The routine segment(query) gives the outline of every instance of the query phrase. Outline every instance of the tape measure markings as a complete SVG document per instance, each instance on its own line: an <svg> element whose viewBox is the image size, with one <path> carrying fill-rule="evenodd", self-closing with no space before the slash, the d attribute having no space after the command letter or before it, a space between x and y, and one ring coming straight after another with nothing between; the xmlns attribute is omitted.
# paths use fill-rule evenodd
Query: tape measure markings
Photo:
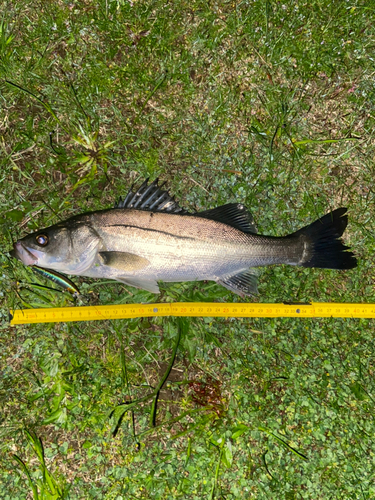
<svg viewBox="0 0 375 500"><path fill-rule="evenodd" d="M10 312L11 320L10 325L35 323L58 322L85 321L115 319L128 319L140 317L179 316L190 317L266 317L293 317L316 318L331 317L354 318L375 318L375 304L333 303L292 304L272 303L233 303L229 304L215 303L157 303L153 304L129 304L56 308L47 308L23 310L14 310Z"/></svg>

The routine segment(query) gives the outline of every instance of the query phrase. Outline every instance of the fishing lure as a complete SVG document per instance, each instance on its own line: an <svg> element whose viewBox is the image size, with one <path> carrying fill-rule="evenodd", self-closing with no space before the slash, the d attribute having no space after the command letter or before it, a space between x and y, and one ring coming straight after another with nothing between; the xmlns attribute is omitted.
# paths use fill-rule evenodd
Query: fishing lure
<svg viewBox="0 0 375 500"><path fill-rule="evenodd" d="M38 266L33 265L32 269L35 273L40 275L52 281L73 295L74 298L78 297L80 294L79 290L74 283L65 276L55 271L52 271L48 269L44 269Z"/></svg>

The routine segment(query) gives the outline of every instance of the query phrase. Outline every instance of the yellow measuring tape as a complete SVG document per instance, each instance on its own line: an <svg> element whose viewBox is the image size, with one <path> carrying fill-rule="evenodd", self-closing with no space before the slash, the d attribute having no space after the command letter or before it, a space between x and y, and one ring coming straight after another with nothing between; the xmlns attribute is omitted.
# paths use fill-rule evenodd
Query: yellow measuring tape
<svg viewBox="0 0 375 500"><path fill-rule="evenodd" d="M345 303L313 303L309 304L273 303L184 303L131 304L92 306L14 310L10 311L10 325L36 323L83 321L118 319L124 319L144 317L174 316L197 317L263 317L267 318L276 317L322 318L326 317L339 318L375 318L375 304Z"/></svg>

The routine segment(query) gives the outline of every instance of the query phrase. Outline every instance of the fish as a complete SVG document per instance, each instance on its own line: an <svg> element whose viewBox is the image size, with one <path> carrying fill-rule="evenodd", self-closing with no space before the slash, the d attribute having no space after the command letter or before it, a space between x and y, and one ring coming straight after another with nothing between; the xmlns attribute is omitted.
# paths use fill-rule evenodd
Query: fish
<svg viewBox="0 0 375 500"><path fill-rule="evenodd" d="M80 214L46 228L27 235L15 243L11 255L29 266L34 266L70 275L111 279L154 293L159 293L159 281L167 282L214 281L242 297L257 294L258 268L277 264L345 270L356 268L357 258L340 239L348 224L347 208L337 208L314 222L288 235L279 237L258 234L254 219L246 207L240 203L230 203L208 210L193 212L183 209L157 179L150 183L147 178L138 189L132 187L124 199L120 198L113 208Z"/></svg>

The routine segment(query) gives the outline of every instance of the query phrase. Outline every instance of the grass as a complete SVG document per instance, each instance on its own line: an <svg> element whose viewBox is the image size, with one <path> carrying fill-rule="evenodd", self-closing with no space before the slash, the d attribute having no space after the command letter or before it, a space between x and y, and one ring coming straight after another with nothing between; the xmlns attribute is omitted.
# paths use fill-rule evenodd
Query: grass
<svg viewBox="0 0 375 500"><path fill-rule="evenodd" d="M6 254L18 236L81 212L109 207L138 178L161 176L184 207L198 210L237 200L248 205L262 234L282 235L299 228L337 206L348 206L350 222L344 238L358 254L359 268L349 272L271 267L262 271L257 300L264 302L301 301L374 302L374 120L375 116L374 67L374 10L369 2L315 0L308 2L220 1L82 1L34 2L13 0L0 6L0 89L1 321L1 434L0 499L102 499L236 499L367 499L374 498L374 328L372 320L209 319L150 318L124 321L8 327L8 308L72 305L69 296L43 287L48 284ZM76 278L88 304L154 301L154 295L115 283ZM241 300L213 283L162 285L160 300Z"/></svg>

